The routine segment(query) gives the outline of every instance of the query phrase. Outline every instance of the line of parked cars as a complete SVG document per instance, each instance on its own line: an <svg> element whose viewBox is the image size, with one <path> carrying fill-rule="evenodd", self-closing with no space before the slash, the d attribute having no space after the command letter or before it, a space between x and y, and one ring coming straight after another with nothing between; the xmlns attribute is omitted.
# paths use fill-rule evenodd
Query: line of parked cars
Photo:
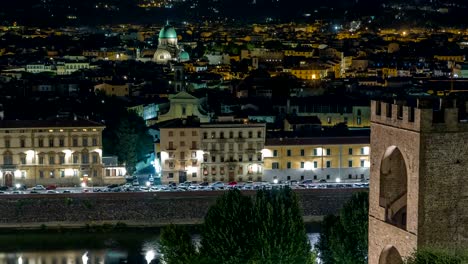
<svg viewBox="0 0 468 264"><path fill-rule="evenodd" d="M105 187L57 189L57 186L53 185L45 186L41 185L37 185L29 189L23 188L4 188L0 187L0 194L39 194L74 193L85 193L92 192L96 193L115 192L171 192L194 191L214 191L234 189L245 190L272 189L287 186L291 187L293 189L329 189L352 188L369 188L369 182L355 183L334 183L314 182L310 180L305 180L301 182L291 181L277 184L266 182L253 182L251 181L239 183L234 181L226 183L224 182L218 181L210 183L206 182L197 183L188 181L179 184L175 183L171 183L166 185L153 185L141 186L133 182L122 185L113 184Z"/></svg>

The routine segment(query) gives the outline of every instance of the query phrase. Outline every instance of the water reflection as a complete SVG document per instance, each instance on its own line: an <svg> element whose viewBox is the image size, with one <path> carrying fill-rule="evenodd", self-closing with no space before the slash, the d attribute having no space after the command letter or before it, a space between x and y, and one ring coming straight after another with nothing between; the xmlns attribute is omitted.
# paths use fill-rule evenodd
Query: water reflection
<svg viewBox="0 0 468 264"><path fill-rule="evenodd" d="M94 248L88 248L81 243L62 245L62 248L55 244L49 243L46 238L41 236L42 240L35 241L33 236L24 235L24 239L29 241L33 240L35 247L30 244L22 244L18 241L12 240L7 237L0 235L0 264L119 264L123 263L142 264L156 264L161 262L159 260L160 256L158 246L158 237L151 236L131 237L126 236L126 240L121 239L120 234L104 238L96 235L95 240L104 239L96 244ZM1 239L10 241L10 248L16 248L8 252L3 252L6 248L2 246ZM319 234L313 233L309 233L308 235L312 245L316 242ZM194 242L199 244L199 236L194 236ZM75 234L79 239L86 235ZM52 235L47 235L52 241L55 241ZM97 248L96 245L103 245Z"/></svg>

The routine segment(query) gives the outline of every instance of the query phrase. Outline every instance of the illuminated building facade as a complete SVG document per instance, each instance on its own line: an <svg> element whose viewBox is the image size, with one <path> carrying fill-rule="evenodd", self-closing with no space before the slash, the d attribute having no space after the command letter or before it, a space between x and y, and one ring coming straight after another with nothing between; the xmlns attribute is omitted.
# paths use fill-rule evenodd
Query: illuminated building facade
<svg viewBox="0 0 468 264"><path fill-rule="evenodd" d="M265 140L265 124L253 123L228 122L205 124L197 124L185 119L176 119L167 124L161 124L161 140L160 145L162 176L162 183L190 181L194 182L209 181L261 181L263 173L263 158L261 154Z"/></svg>
<svg viewBox="0 0 468 264"><path fill-rule="evenodd" d="M178 182L182 183L188 181L201 182L200 165L203 158L202 152L200 149L200 128L199 123L184 119L174 119L160 125L160 142L161 176L161 181L164 185L170 182Z"/></svg>
<svg viewBox="0 0 468 264"><path fill-rule="evenodd" d="M13 121L0 121L0 185L11 186L18 184L25 185L29 187L39 184L45 185L70 186L80 185L84 182L89 186L103 183L102 146L102 132L105 127L101 124L86 120L76 118L72 120L59 119L55 120Z"/></svg>
<svg viewBox="0 0 468 264"><path fill-rule="evenodd" d="M262 151L265 166L263 180L268 181L308 180L332 182L353 181L359 181L369 178L369 141L369 137L317 137L315 138L268 138Z"/></svg>
<svg viewBox="0 0 468 264"><path fill-rule="evenodd" d="M262 181L263 169L263 163L262 150L264 146L266 125L262 123L216 123L212 124L201 124L201 139L203 155L203 160L201 169L204 181Z"/></svg>

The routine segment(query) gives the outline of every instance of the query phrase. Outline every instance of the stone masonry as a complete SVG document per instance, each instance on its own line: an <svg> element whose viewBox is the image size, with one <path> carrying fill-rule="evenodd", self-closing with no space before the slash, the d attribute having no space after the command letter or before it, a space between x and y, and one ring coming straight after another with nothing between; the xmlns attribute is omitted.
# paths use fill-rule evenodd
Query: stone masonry
<svg viewBox="0 0 468 264"><path fill-rule="evenodd" d="M371 161L369 227L369 264L397 264L419 247L425 246L451 248L468 248L468 186L465 182L468 178L468 123L466 119L466 103L451 101L428 101L418 100L415 107L407 106L400 102L392 104L373 101L371 108Z"/></svg>

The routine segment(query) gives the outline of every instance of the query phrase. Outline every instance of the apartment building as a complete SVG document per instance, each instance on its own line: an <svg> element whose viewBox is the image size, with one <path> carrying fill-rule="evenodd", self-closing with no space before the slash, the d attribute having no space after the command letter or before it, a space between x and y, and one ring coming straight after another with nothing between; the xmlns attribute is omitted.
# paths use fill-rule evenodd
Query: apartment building
<svg viewBox="0 0 468 264"><path fill-rule="evenodd" d="M160 152L161 172L161 183L166 184L171 182L182 183L186 181L201 182L202 178L200 172L200 167L203 156L200 147L200 127L199 122L188 119L175 119L160 123L160 144L159 148Z"/></svg>
<svg viewBox="0 0 468 264"><path fill-rule="evenodd" d="M201 130L202 136L201 140L203 155L203 161L201 165L201 169L204 181L261 181L263 173L263 163L262 150L264 147L266 128L265 123L251 123L247 122L241 123L236 123L223 123L205 124L201 125Z"/></svg>
<svg viewBox="0 0 468 264"><path fill-rule="evenodd" d="M369 169L370 165L369 160L369 145L370 140L368 136L361 136L357 137L351 136L349 137L321 137L299 138L295 137L289 138L267 138L264 149L262 152L265 166L263 180L268 181L312 180L316 182L326 182L359 181L369 179Z"/></svg>
<svg viewBox="0 0 468 264"><path fill-rule="evenodd" d="M265 140L265 124L255 123L250 123L246 120L241 122L231 120L231 122L220 122L208 124L201 124L189 119L174 119L160 124L161 140L159 144L162 172L161 183L177 182L181 183L187 181L197 182L208 181L244 181L253 180L258 181L262 180L263 168L263 158L261 154Z"/></svg>
<svg viewBox="0 0 468 264"><path fill-rule="evenodd" d="M29 186L40 184L44 185L73 186L84 183L90 186L103 183L102 146L102 132L105 127L101 124L87 120L75 118L76 119L34 120L29 121L7 120L0 121L0 185L11 186L18 184Z"/></svg>

